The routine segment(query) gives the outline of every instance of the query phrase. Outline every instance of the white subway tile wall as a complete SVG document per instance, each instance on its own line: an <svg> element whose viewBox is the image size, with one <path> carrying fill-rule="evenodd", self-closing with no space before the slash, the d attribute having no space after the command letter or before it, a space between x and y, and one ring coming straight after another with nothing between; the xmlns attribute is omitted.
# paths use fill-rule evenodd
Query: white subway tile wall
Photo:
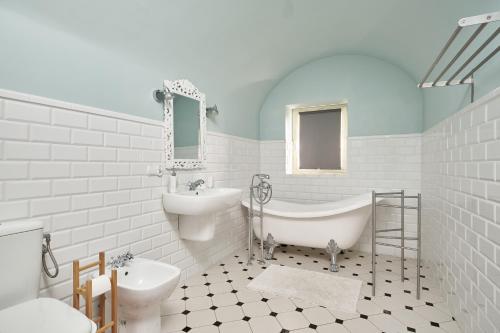
<svg viewBox="0 0 500 333"><path fill-rule="evenodd" d="M110 256L129 250L141 256L171 262L183 269L183 280L246 245L246 222L240 206L218 214L216 237L210 242L184 242L177 237L177 216L165 214L161 204L161 192L166 189L166 179L146 175L149 166L154 170L162 161L162 123L136 117L132 118L113 112L103 112L86 107L74 110L62 108L66 104L42 105L0 98L0 221L34 218L43 220L46 231L52 232L54 253L61 265L60 275L54 280L42 275L42 295L56 297L68 301L71 290L71 263L72 259L95 260L99 251L106 250ZM433 275L438 278L453 314L465 332L494 332L500 322L500 91L486 99L448 118L423 134L362 137L349 137L347 172L339 175L298 176L285 174L285 141L258 141L209 132L207 140L208 168L197 171L178 171L178 182L181 189L188 180L212 177L215 185L242 188L246 196L251 175L259 171L271 174L274 198L309 203L332 201L373 190L382 191L403 189L410 195L423 191L423 258L434 265ZM381 228L397 227L400 218L398 210L379 208L377 217ZM358 250L371 252L370 226L369 222L357 246ZM408 211L406 219L410 236L416 232L415 211ZM399 251L380 246L379 253L399 255Z"/></svg>
<svg viewBox="0 0 500 333"><path fill-rule="evenodd" d="M422 177L424 216L424 254L426 259L433 264L434 274L439 280L444 294L454 315L464 332L497 332L500 325L500 152L500 91L496 91L490 97L455 114L424 133L422 141Z"/></svg>
<svg viewBox="0 0 500 333"><path fill-rule="evenodd" d="M343 174L338 174L311 176L287 175L285 171L285 141L261 141L260 153L261 172L270 174L273 187L273 197L289 201L308 202L318 202L334 201L351 196L373 191L405 190L408 195L414 195L420 191L421 162L420 158L421 134L373 136L365 137L349 137L347 151L347 171ZM377 211L377 228L397 228L400 218L399 210L381 207ZM371 225L370 220L357 245L357 249L367 252L371 252ZM413 236L416 232L416 216L415 211L407 210L405 214L408 235ZM386 254L399 255L399 249L379 246L377 252ZM416 252L406 251L408 256L414 257ZM414 242L407 242L411 247Z"/></svg>
<svg viewBox="0 0 500 333"><path fill-rule="evenodd" d="M137 255L171 263L181 268L183 280L246 245L246 231L243 210L238 206L218 214L216 236L212 241L201 243L181 241L177 234L177 216L164 213L161 203L161 193L167 188L165 179L147 175L148 165L153 170L161 163L163 155L162 123L135 117L136 121L128 119L119 113L107 112L102 116L92 113L0 98L0 221L34 218L43 220L45 230L52 233L52 247L62 270L56 279L49 279L42 274L41 295L55 297L68 301L71 293L71 261L77 258L86 262L96 259L97 252L105 249L108 257L130 250ZM179 171L179 185L198 177L213 177L217 186L247 187L251 176L259 169L259 145L256 141L209 132L207 139L208 163L204 172Z"/></svg>

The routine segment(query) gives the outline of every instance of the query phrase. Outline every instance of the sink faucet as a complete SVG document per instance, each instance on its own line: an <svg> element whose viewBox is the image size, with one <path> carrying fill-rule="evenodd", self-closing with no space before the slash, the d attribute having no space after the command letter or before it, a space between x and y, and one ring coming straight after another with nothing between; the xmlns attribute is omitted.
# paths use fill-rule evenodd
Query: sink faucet
<svg viewBox="0 0 500 333"><path fill-rule="evenodd" d="M129 262L134 259L134 255L129 251L127 251L127 252L121 255L119 255L115 258L116 257L111 257L111 261L107 264L109 265L113 268L118 268L123 267Z"/></svg>
<svg viewBox="0 0 500 333"><path fill-rule="evenodd" d="M187 184L188 188L189 186L189 191L194 191L200 186L205 183L203 179L199 179L195 181L189 181Z"/></svg>

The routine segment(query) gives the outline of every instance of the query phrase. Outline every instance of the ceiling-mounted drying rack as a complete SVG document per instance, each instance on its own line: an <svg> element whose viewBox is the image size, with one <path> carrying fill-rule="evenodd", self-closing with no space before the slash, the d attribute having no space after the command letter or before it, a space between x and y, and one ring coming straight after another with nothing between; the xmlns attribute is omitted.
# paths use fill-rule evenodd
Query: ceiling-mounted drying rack
<svg viewBox="0 0 500 333"><path fill-rule="evenodd" d="M500 11L496 12L480 15L463 18L458 21L458 25L442 49L421 81L418 85L419 88L427 88L449 86L467 84L471 84L471 102L474 102L474 80L473 76L475 72L496 55L500 50L500 45L498 45L470 70L464 75L460 75L464 70L498 35L500 31L500 27L497 27L489 37L483 42L479 46L455 71L447 80L442 80L447 71L452 67L464 52L474 41L487 25L493 22L500 21ZM441 71L433 81L426 82L429 77L435 68L439 63L450 46L464 28L479 25L446 66Z"/></svg>

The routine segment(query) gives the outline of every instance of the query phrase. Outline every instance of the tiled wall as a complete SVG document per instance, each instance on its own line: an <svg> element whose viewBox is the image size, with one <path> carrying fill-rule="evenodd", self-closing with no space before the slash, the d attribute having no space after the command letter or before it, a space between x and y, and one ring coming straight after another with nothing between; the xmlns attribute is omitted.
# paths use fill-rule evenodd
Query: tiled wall
<svg viewBox="0 0 500 333"><path fill-rule="evenodd" d="M261 141L261 172L270 174L273 187L273 196L278 199L293 200L301 202L314 202L335 201L353 195L369 192L373 190L380 191L404 189L408 194L413 195L420 191L420 179L421 169L420 150L421 138L419 134L413 135L401 135L358 137L349 137L347 151L347 173L336 175L306 176L285 175L285 141ZM379 208L377 216L380 228L395 228L400 218L399 211L389 208ZM357 245L361 250L371 252L370 222ZM408 235L415 234L416 211L408 211L406 218L409 224ZM398 250L386 247L379 247L378 252L398 255ZM408 251L409 256L415 255Z"/></svg>
<svg viewBox="0 0 500 333"><path fill-rule="evenodd" d="M497 332L500 325L500 90L499 89L462 111L448 118L424 133L422 150L423 172L422 180L424 212L424 257L434 264L435 274L439 279L443 290L454 315L465 332Z"/></svg>
<svg viewBox="0 0 500 333"><path fill-rule="evenodd" d="M157 168L162 158L162 123L136 117L128 117L121 114L42 99L43 104L18 101L9 94L0 100L0 221L31 218L43 220L46 230L52 233L52 248L61 268L59 276L55 279L42 278L42 295L66 299L71 291L71 263L73 259L94 260L98 251L105 250L109 256L129 250L138 255L171 263L183 268L183 277L195 272L245 245L245 221L240 206L218 214L216 236L212 241L200 243L179 240L177 233L177 217L164 214L161 204L161 194L166 188L166 179L147 175L147 167ZM251 175L258 170L259 142L210 132L207 138L208 168L199 174L191 171L179 172L179 182L183 184L192 178L212 176L216 186L246 187Z"/></svg>

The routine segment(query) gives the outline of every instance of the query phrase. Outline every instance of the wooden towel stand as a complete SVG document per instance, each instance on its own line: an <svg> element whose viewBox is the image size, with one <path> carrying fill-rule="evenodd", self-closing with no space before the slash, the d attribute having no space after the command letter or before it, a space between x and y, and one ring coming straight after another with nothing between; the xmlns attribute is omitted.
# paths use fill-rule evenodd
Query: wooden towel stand
<svg viewBox="0 0 500 333"><path fill-rule="evenodd" d="M105 302L106 298L104 293L98 296L99 300L98 306L99 316L93 319L92 279L88 279L84 284L80 285L80 273L85 270L98 266L99 268L99 276L104 275L105 273L105 252L100 252L98 261L81 266L78 260L73 261L73 307L78 310L80 309L80 295L85 299L85 313L87 317L97 323L99 328L96 333L101 333L111 328L112 333L117 333L117 274L116 270L112 270L110 279L111 287L111 321L107 323L105 321Z"/></svg>

